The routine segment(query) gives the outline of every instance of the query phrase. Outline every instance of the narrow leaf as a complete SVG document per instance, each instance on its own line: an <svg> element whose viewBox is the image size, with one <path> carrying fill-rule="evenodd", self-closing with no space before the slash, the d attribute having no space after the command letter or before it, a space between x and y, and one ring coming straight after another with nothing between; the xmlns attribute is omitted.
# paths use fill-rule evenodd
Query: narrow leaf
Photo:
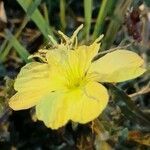
<svg viewBox="0 0 150 150"><path fill-rule="evenodd" d="M66 27L66 18L65 15L66 17L65 12L66 4L66 0L60 0L60 19L63 30L64 31Z"/></svg>
<svg viewBox="0 0 150 150"><path fill-rule="evenodd" d="M140 124L141 123L143 123L143 125L148 126L150 125L150 117L144 114L141 110L137 108L128 95L124 93L124 92L113 85L112 84L108 84L108 88L109 87L112 98L115 102L120 108L125 117L131 120L132 121L136 122Z"/></svg>
<svg viewBox="0 0 150 150"><path fill-rule="evenodd" d="M103 41L102 48L102 50L109 49L113 42L114 42L115 38L116 35L119 29L123 23L125 15L129 6L131 5L132 1L130 0L121 0L123 1L118 1L117 5L116 6L115 10L112 16L110 23L109 23L107 31Z"/></svg>
<svg viewBox="0 0 150 150"><path fill-rule="evenodd" d="M6 31L5 29L6 35L7 37L5 38L9 38L8 39L12 44L12 45L20 56L25 62L29 62L28 57L30 55L28 51L22 46L16 38L12 35L10 31L6 29Z"/></svg>
<svg viewBox="0 0 150 150"><path fill-rule="evenodd" d="M112 0L102 0L102 2L98 15L94 29L93 35L93 39L96 39L97 38L99 34L101 34L103 28L104 22L108 12L109 8L108 6L109 4Z"/></svg>
<svg viewBox="0 0 150 150"><path fill-rule="evenodd" d="M50 28L45 20L41 14L38 9L36 9L31 16L31 18L37 26L47 40L49 39L48 36L49 35L53 36L54 38L54 36L51 29ZM17 0L18 2L22 7L27 14L27 12L29 6L32 2L32 0Z"/></svg>
<svg viewBox="0 0 150 150"><path fill-rule="evenodd" d="M91 26L91 22L92 12L92 8L93 0L84 0L84 8L85 22L85 28L86 38L88 41Z"/></svg>

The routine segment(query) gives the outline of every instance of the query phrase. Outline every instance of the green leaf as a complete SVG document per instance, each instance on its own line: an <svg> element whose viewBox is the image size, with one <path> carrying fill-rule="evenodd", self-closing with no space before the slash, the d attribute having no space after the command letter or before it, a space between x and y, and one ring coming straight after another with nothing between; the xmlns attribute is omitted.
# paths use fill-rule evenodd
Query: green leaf
<svg viewBox="0 0 150 150"><path fill-rule="evenodd" d="M127 11L127 10L131 4L133 2L130 0L120 0L122 1L118 1L118 2L115 9L110 22L108 26L108 28L102 44L102 50L109 49L114 41L117 33L119 29L123 23L124 19L125 19L125 15Z"/></svg>
<svg viewBox="0 0 150 150"><path fill-rule="evenodd" d="M6 74L6 70L4 66L0 63L0 77L4 77Z"/></svg>
<svg viewBox="0 0 150 150"><path fill-rule="evenodd" d="M94 29L93 35L93 39L96 39L98 36L102 31L106 16L107 16L109 6L108 8L108 6L110 2L111 1L113 0L103 0L101 4L101 5L98 15Z"/></svg>
<svg viewBox="0 0 150 150"><path fill-rule="evenodd" d="M27 10L27 16L25 16L24 20L23 20L21 25L17 31L16 32L14 36L17 38L18 38L24 28L30 19L30 17L35 10L38 6L40 4L41 0L35 0L34 2L30 4ZM5 40L1 46L0 49L1 50L0 53L0 59L2 62L5 61L6 58L9 52L12 47L12 43L10 41L7 46L7 41L8 43L7 39L5 39Z"/></svg>
<svg viewBox="0 0 150 150"><path fill-rule="evenodd" d="M9 53L9 52L12 47L12 42L8 41L8 38L7 40L6 38L1 47L2 50L0 54L0 59L2 62L5 61L6 58ZM17 39L26 25L28 23L29 19L30 18L25 17L21 25L15 34L14 37ZM7 43L8 42L8 45Z"/></svg>
<svg viewBox="0 0 150 150"><path fill-rule="evenodd" d="M31 17L31 18L37 26L47 40L49 40L48 35L50 35L54 37L53 33L52 32L52 31L48 25L48 24L41 14L37 8L36 9L32 14L30 17ZM32 2L32 0L17 0L18 2L24 10L27 14L28 13L29 16L32 11L28 11L28 9L30 5Z"/></svg>
<svg viewBox="0 0 150 150"><path fill-rule="evenodd" d="M84 8L85 22L85 28L86 38L88 41L91 26L91 22L92 12L92 8L93 0L84 0Z"/></svg>
<svg viewBox="0 0 150 150"><path fill-rule="evenodd" d="M28 57L30 54L29 53L19 42L11 33L10 31L6 29L5 31L6 33L6 37L10 42L20 56L26 63L29 62L30 62L28 58Z"/></svg>
<svg viewBox="0 0 150 150"><path fill-rule="evenodd" d="M144 0L145 4L149 7L150 7L150 0Z"/></svg>
<svg viewBox="0 0 150 150"><path fill-rule="evenodd" d="M31 17L29 16L33 16L32 15L39 5L40 5L41 1L42 0L34 0L29 6L27 9L27 12L26 13L29 18Z"/></svg>
<svg viewBox="0 0 150 150"><path fill-rule="evenodd" d="M60 0L60 19L62 27L63 32L64 31L66 27L66 17L65 12L66 4L66 0Z"/></svg>
<svg viewBox="0 0 150 150"><path fill-rule="evenodd" d="M149 126L150 124L150 117L144 114L141 110L137 108L128 95L121 90L119 89L115 86L111 84L107 84L110 90L110 95L111 93L112 98L114 101L120 108L122 112L126 118L131 120L132 121L136 122L140 124L143 123L142 125L147 126Z"/></svg>

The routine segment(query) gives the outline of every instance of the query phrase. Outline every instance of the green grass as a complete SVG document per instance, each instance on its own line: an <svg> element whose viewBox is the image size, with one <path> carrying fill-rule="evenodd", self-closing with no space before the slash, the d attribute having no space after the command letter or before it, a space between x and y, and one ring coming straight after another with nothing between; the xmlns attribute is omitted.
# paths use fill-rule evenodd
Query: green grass
<svg viewBox="0 0 150 150"><path fill-rule="evenodd" d="M11 44L17 52L22 59L23 60L27 63L31 60L28 59L29 54L30 55L28 51L22 46L24 45L21 45L17 39L12 35L10 31L6 29L5 31L7 39L9 40Z"/></svg>
<svg viewBox="0 0 150 150"><path fill-rule="evenodd" d="M85 21L85 29L86 39L88 42L90 34L91 22L92 12L92 8L93 0L84 0L84 13L85 19L84 17Z"/></svg>
<svg viewBox="0 0 150 150"><path fill-rule="evenodd" d="M65 31L66 25L66 0L60 0L60 20L62 28L62 31Z"/></svg>
<svg viewBox="0 0 150 150"><path fill-rule="evenodd" d="M123 23L125 15L125 14L127 11L127 10L131 4L133 2L130 0L121 0L123 1L118 1L117 6L114 11L113 16L112 14L111 20L108 26L104 39L102 44L102 48L103 50L108 49L110 48L114 41L116 35L119 29Z"/></svg>
<svg viewBox="0 0 150 150"><path fill-rule="evenodd" d="M52 34L52 29L50 28L48 24L44 18L41 14L39 10L37 9L39 8L33 8L35 9L34 13L33 11L29 12L31 11L28 11L28 8L32 2L32 0L17 0L18 2L24 10L26 12L27 16L30 16L33 21L39 29L43 35L44 35L45 39L49 40L48 34L49 35L50 35L54 37L53 32ZM33 12L32 14L31 16L31 12Z"/></svg>
<svg viewBox="0 0 150 150"><path fill-rule="evenodd" d="M101 7L100 7L98 15L94 29L93 35L93 39L96 39L99 35L100 34L101 34L103 30L103 26L108 12L108 7L109 9L108 5L113 1L111 0L103 0L101 4Z"/></svg>
<svg viewBox="0 0 150 150"><path fill-rule="evenodd" d="M50 35L54 38L53 34L49 26L48 21L46 21L39 11L37 7L40 5L41 1L42 0L36 0L32 2L32 0L27 0L25 1L21 0L17 0L18 2L22 7L25 10L26 14L22 23L15 34L14 38L17 40L28 22L32 19L39 29L44 36L46 40L50 40L49 39L48 35ZM9 52L14 45L15 44L11 41L8 41L6 38L0 48L1 50L0 54L0 58L1 62L3 62L5 61L7 56L9 53ZM20 50L21 58L23 57L23 60L25 60L24 56L24 52L25 48L21 48ZM20 41L16 42L19 43L19 42ZM18 47L17 45L16 47ZM23 49L23 53L22 51ZM26 54L25 56L27 56ZM46 15L46 12L45 13Z"/></svg>

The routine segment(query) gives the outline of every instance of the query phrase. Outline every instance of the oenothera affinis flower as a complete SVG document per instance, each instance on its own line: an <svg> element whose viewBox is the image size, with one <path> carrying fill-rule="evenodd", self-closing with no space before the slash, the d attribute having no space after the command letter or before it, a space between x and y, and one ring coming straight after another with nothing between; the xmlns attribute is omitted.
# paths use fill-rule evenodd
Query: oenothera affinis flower
<svg viewBox="0 0 150 150"><path fill-rule="evenodd" d="M89 46L84 45L78 46L77 41L77 33L82 26L80 26L74 33L71 39L59 31L60 34L63 38L62 42L59 44L50 37L51 41L54 44L47 50L43 50L34 55L41 58L43 62L32 62L24 66L21 70L15 82L14 87L17 92L10 100L9 103L10 107L15 110L27 109L34 106L36 107L36 114L38 119L43 121L47 127L54 129L64 126L69 120L83 124L91 121L99 116L106 107L109 99L108 93L106 88L98 82L120 82L135 78L139 76L144 73L145 69L142 67L143 63L143 59L133 52L126 50L118 50L109 53L99 59L95 61L92 61L97 54L100 48L100 43L101 37L97 39L94 43Z"/></svg>

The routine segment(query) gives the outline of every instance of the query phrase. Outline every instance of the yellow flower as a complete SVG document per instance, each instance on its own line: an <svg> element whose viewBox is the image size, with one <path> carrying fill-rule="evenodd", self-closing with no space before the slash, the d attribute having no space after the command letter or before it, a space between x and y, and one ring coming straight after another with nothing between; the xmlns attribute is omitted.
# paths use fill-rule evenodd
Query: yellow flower
<svg viewBox="0 0 150 150"><path fill-rule="evenodd" d="M46 57L38 55L39 57L43 58L44 62L32 62L24 66L21 70L15 82L14 87L17 92L10 100L9 103L10 107L15 110L27 109L34 106L36 107L36 114L38 119L43 121L47 127L54 129L64 126L69 120L83 124L93 120L93 119L97 118L106 107L108 102L109 97L106 88L98 82L119 82L135 78L143 74L145 70L142 66L144 61L136 53L126 50L117 50L113 52L107 54L101 58L93 62L93 58L97 55L100 47L100 41L101 37L96 40L92 45L88 46L83 45L81 46L77 46L77 40L76 35L81 27L76 30L71 38L69 38L60 32L64 42L58 44L50 37L54 45L54 46L50 48L52 50L43 51Z"/></svg>

